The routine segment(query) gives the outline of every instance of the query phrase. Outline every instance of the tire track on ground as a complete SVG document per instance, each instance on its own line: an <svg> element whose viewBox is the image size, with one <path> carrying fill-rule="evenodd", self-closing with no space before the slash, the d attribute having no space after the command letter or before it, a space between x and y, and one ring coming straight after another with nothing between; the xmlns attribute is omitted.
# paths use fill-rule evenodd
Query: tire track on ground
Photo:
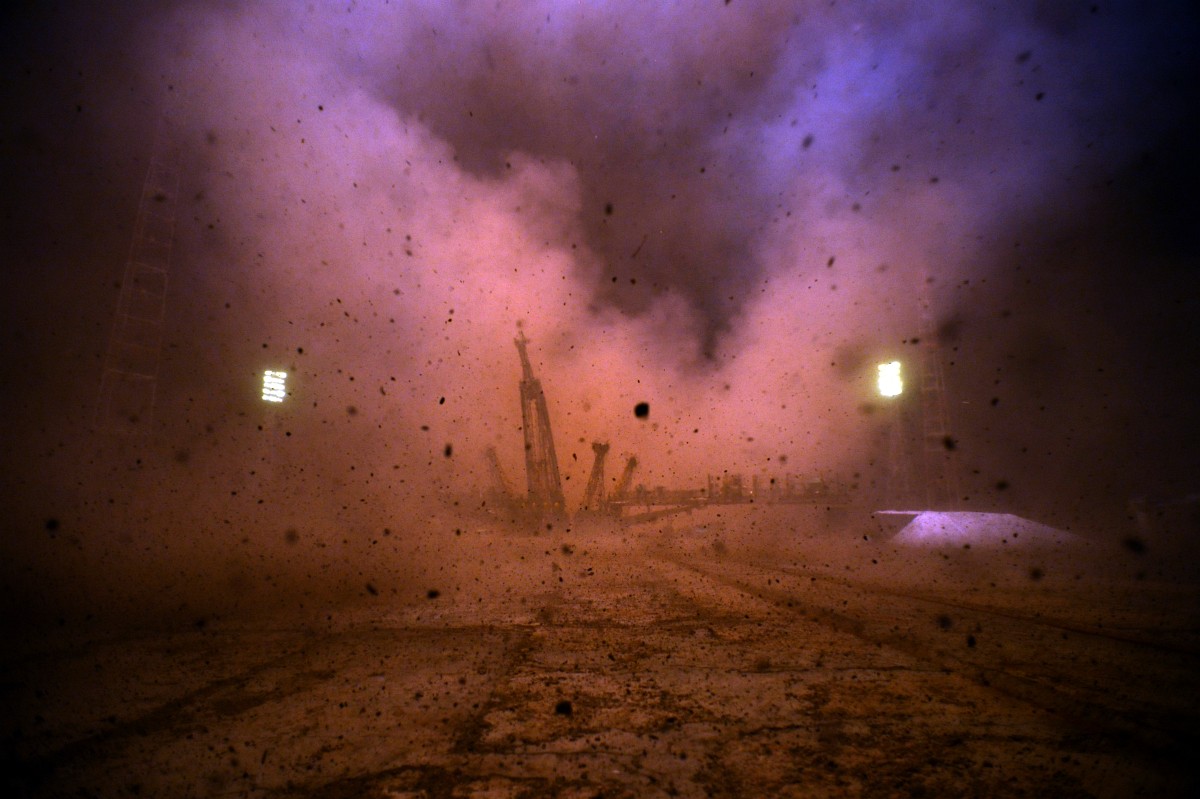
<svg viewBox="0 0 1200 799"><path fill-rule="evenodd" d="M985 688L1060 718L1078 735L1135 749L1139 756L1176 770L1190 759L1200 741L1200 721L1194 713L1176 711L1167 696L1154 703L1120 703L1111 685L1084 686L1077 674L1056 673L1028 676L1001 664L990 662L969 643L965 655L952 651L931 638L898 632L885 622L867 620L849 611L831 607L853 593L857 606L866 594L913 603L933 603L926 598L893 591L882 592L829 580L821 587L826 597L819 603L780 582L768 588L680 557L658 555L663 560L700 577L768 602L781 612L795 614L839 632L848 633L868 643L893 648L949 675L963 677ZM964 606L963 611L1006 622L1051 627L1038 619ZM1144 643L1121 636L1103 635L1104 640L1130 648L1144 647ZM1133 651L1132 660L1146 660L1159 654L1148 646L1144 652ZM761 567L738 563L739 568L766 571ZM1191 674L1200 673L1200 664L1192 663ZM1191 651L1181 653L1196 661ZM829 588L838 592L828 597Z"/></svg>

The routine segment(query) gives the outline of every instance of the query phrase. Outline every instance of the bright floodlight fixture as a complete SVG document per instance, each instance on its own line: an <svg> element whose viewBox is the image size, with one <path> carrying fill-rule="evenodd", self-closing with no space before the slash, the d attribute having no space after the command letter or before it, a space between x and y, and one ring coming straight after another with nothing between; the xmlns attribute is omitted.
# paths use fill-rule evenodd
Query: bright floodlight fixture
<svg viewBox="0 0 1200 799"><path fill-rule="evenodd" d="M878 365L878 388L881 395L885 397L893 397L901 394L903 390L903 384L901 376L901 364L898 360Z"/></svg>
<svg viewBox="0 0 1200 799"><path fill-rule="evenodd" d="M283 402L286 396L286 383L287 373L283 371L271 370L265 370L263 374L261 396L263 401L278 403Z"/></svg>

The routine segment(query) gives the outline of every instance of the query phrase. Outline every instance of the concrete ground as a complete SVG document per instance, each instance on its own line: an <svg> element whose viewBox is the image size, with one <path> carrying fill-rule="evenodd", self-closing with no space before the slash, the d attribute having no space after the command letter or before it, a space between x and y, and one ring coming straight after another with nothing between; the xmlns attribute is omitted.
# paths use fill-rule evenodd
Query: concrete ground
<svg viewBox="0 0 1200 799"><path fill-rule="evenodd" d="M985 796L1197 796L1200 722L1200 606L1194 589L1142 580L1097 582L1049 565L985 573L982 559L948 570L944 552L903 553L866 541L859 548L747 547L708 523L620 534L573 533L517 538L476 530L456 545L491 554L414 605L378 600L333 609L302 621L215 621L183 630L46 640L5 655L1 668L6 796L326 797Z"/></svg>

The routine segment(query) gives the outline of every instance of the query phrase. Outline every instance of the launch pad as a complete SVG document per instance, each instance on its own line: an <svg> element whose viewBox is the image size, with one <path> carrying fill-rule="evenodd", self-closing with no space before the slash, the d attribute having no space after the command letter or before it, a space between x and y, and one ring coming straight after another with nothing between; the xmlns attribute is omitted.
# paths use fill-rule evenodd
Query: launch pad
<svg viewBox="0 0 1200 799"><path fill-rule="evenodd" d="M611 491L606 489L606 459L611 447L608 442L592 441L593 461L582 503L573 515L568 512L546 398L541 380L534 374L528 351L530 341L519 327L515 343L521 366L519 389L523 437L526 489L523 495L515 492L504 473L496 447L490 445L484 453L492 483L483 502L492 515L534 530L566 526L572 521L607 519L626 524L648 522L712 505L754 503L813 504L831 508L849 505L850 488L837 481L818 478L804 479L786 475L779 480L754 477L747 483L739 473L709 476L705 487L690 489L649 488L632 483L639 462L636 455L628 455Z"/></svg>
<svg viewBox="0 0 1200 799"><path fill-rule="evenodd" d="M791 536L787 548L756 555L727 537L750 533L743 525L726 530L727 551L696 537L669 547L647 539L623 551L548 549L541 539L506 536L445 539L446 567L399 597L364 594L356 605L332 607L301 621L215 622L152 635L128 634L7 652L0 665L10 709L7 739L17 759L0 783L12 796L241 796L265 799L332 797L542 797L935 796L1195 796L1194 730L1198 716L1195 593L1140 580L1075 580L1067 558L1037 581L983 558L961 569L932 550L892 548L875 541L818 535ZM768 510L747 506L706 511L736 516Z"/></svg>

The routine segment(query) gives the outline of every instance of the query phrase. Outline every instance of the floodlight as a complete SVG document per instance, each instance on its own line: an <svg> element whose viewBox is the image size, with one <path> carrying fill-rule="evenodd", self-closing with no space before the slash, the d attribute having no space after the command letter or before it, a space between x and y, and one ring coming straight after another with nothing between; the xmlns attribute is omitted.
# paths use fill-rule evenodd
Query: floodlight
<svg viewBox="0 0 1200 799"><path fill-rule="evenodd" d="M287 373L283 371L271 370L265 370L263 374L261 396L263 401L279 403L283 402L286 396L286 383Z"/></svg>
<svg viewBox="0 0 1200 799"><path fill-rule="evenodd" d="M878 365L878 388L881 395L885 397L892 397L900 395L903 389L903 384L901 376L901 364L898 360Z"/></svg>

